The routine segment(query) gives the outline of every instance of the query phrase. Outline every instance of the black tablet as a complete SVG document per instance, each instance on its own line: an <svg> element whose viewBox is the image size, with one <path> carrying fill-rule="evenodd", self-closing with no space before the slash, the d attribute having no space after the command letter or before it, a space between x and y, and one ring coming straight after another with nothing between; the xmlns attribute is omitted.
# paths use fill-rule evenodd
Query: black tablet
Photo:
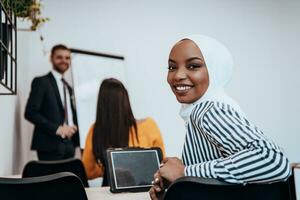
<svg viewBox="0 0 300 200"><path fill-rule="evenodd" d="M139 148L128 148L124 149L107 149L107 165L108 179L110 187L111 192L115 193L120 192L137 192L148 191L152 185L151 182L152 182L154 173L159 169L160 162L162 158L162 154L160 148L143 149Z"/></svg>

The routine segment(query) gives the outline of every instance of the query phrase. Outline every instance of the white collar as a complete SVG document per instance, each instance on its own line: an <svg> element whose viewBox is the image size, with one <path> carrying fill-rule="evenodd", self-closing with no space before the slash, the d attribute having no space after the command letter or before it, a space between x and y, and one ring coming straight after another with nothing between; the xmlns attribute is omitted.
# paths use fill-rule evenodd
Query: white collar
<svg viewBox="0 0 300 200"><path fill-rule="evenodd" d="M61 81L62 77L63 79L63 74L60 73L53 69L52 68L51 72L54 77L56 80L57 81Z"/></svg>

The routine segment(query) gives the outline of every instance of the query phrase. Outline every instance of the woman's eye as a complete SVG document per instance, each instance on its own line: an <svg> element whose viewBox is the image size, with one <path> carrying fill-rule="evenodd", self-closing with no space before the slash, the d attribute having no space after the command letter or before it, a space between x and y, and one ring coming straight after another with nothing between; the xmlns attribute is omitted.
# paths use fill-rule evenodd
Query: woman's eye
<svg viewBox="0 0 300 200"><path fill-rule="evenodd" d="M189 64L188 67L190 69L200 68L202 66L198 64Z"/></svg>
<svg viewBox="0 0 300 200"><path fill-rule="evenodd" d="M170 71L175 70L175 67L173 66L168 66L168 70Z"/></svg>

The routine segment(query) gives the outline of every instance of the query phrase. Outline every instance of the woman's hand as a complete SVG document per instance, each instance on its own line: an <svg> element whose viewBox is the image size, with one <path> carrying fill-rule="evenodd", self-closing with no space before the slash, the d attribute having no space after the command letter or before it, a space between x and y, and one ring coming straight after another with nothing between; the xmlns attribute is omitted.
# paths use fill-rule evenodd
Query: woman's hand
<svg viewBox="0 0 300 200"><path fill-rule="evenodd" d="M165 182L171 183L177 179L184 176L184 169L185 167L180 159L174 157L172 158L167 158L163 160L160 169L154 174L154 178L153 185L149 191L150 196L152 200L159 200L162 193L166 186Z"/></svg>
<svg viewBox="0 0 300 200"><path fill-rule="evenodd" d="M175 157L170 157L172 158L165 158L162 163L163 163L161 168L159 169L159 173L161 177L171 183L177 179L184 176L184 171L185 167L180 159L179 159Z"/></svg>
<svg viewBox="0 0 300 200"><path fill-rule="evenodd" d="M162 177L160 176L159 171L159 169L154 175L154 180L152 182L153 186L150 188L149 193L152 200L158 200L160 199L160 195L158 194L162 193L165 188L163 181L164 183L164 181Z"/></svg>

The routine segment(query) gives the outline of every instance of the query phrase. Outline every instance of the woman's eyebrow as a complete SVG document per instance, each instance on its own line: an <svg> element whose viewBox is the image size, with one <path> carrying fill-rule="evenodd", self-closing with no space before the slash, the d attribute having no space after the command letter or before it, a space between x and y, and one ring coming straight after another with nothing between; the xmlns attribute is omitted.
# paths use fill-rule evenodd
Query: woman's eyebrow
<svg viewBox="0 0 300 200"><path fill-rule="evenodd" d="M170 62L176 63L177 62L171 59L167 60Z"/></svg>
<svg viewBox="0 0 300 200"><path fill-rule="evenodd" d="M203 61L204 61L202 58L198 57L192 57L186 60L187 62L197 59Z"/></svg>
<svg viewBox="0 0 300 200"><path fill-rule="evenodd" d="M188 62L196 59L199 60L204 61L202 58L198 57L192 57L190 58L189 58L185 61ZM170 58L168 61L171 62L176 63L176 61Z"/></svg>

